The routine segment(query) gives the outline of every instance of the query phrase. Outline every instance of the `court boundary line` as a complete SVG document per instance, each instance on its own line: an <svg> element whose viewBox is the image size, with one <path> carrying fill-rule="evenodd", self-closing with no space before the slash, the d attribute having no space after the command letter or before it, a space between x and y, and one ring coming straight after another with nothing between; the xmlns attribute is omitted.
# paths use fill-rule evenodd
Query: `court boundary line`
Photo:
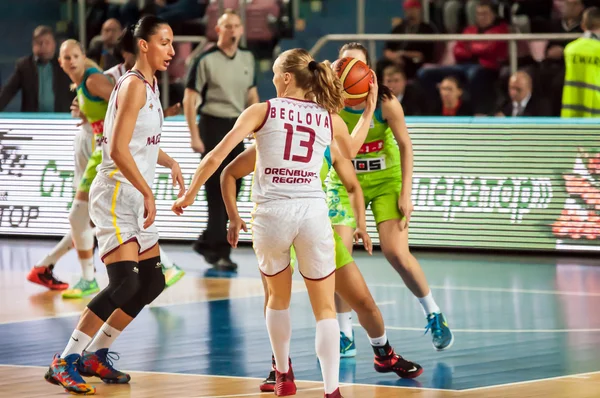
<svg viewBox="0 0 600 398"><path fill-rule="evenodd" d="M470 392L489 389L514 386L526 384L530 384L545 381L559 380L564 379L571 378L575 378L587 375L591 375L600 374L600 371L593 371L591 372L578 373L569 375L558 376L546 378L516 382L500 384L491 386L486 386L470 388L469 389L457 390L460 392Z"/></svg>
<svg viewBox="0 0 600 398"><path fill-rule="evenodd" d="M203 374L181 373L170 372L150 371L138 371L126 369L130 373L148 374L149 375L155 374L169 376L205 377L226 378L229 378L261 381L265 379L261 377L241 376L232 376ZM397 386L391 385L370 384L358 383L345 383L339 382L340 386L352 386L384 388L412 390L429 391L452 392L459 392L463 390L435 389L437 388L421 387ZM0 364L0 368L7 368L12 367L23 368L46 369L48 366L30 365L22 365ZM322 381L296 379L295 382L308 383L317 383L323 385ZM224 396L229 398L229 395ZM257 395L261 393L254 393ZM319 388L323 388L320 385Z"/></svg>
<svg viewBox="0 0 600 398"><path fill-rule="evenodd" d="M452 332L465 333L508 333L517 334L521 333L525 334L542 333L600 333L600 328L590 329L469 329L451 328ZM426 328L394 326L385 325L385 328L390 330L405 331L422 331ZM361 324L352 324L354 326L362 328Z"/></svg>
<svg viewBox="0 0 600 398"><path fill-rule="evenodd" d="M529 294L552 295L558 295L600 297L600 292L588 292L566 291L531 289L505 288L493 287L463 286L432 285L430 286L431 289L443 290L472 291L500 293L514 293ZM395 283L367 283L368 286L381 287L389 287L396 288L401 287L406 288L405 284Z"/></svg>

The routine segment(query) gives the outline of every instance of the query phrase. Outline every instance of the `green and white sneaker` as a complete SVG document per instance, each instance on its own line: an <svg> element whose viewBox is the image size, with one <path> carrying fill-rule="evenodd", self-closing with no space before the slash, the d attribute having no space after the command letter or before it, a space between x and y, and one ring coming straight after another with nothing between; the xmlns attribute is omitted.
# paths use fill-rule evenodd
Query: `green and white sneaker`
<svg viewBox="0 0 600 398"><path fill-rule="evenodd" d="M100 290L99 286L95 278L91 281L86 280L81 278L73 288L66 290L61 294L64 299L77 299L87 297L94 294L99 292Z"/></svg>
<svg viewBox="0 0 600 398"><path fill-rule="evenodd" d="M171 268L166 268L161 264L163 275L164 273L166 287L170 287L181 279L185 275L185 271L176 265L174 264Z"/></svg>

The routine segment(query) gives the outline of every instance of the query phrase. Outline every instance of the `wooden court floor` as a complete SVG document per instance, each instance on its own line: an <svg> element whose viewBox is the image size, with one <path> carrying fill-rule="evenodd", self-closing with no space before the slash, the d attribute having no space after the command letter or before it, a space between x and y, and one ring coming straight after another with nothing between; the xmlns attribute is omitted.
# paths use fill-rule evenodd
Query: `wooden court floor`
<svg viewBox="0 0 600 398"><path fill-rule="evenodd" d="M357 261L383 314L390 341L399 353L421 364L426 371L416 380L398 380L395 376L376 374L372 368L372 354L364 331L356 324L357 358L340 361L341 390L345 397L375 398L392 397L600 397L600 299L600 267L594 266L595 260L537 257L458 255L434 253L417 253L437 300L447 316L456 336L456 343L449 351L440 353L432 349L429 335L423 336L425 323L418 304L378 252L372 257L357 253ZM113 348L122 355L116 366L133 374L131 384L123 386L107 385L94 380L99 397L254 397L273 396L258 391L258 385L268 372L270 349L262 315L262 289L251 249L239 249L233 257L241 265L237 274L216 273L186 246L165 245L169 253L188 273L179 283L169 289L120 336ZM43 375L54 353L62 350L87 300L65 301L57 294L26 282L25 276L30 266L54 243L45 241L3 240L0 244L0 397L43 397L68 396L63 390L44 381ZM291 353L299 389L297 397L323 397L320 371L314 352L314 324L302 280L295 280L292 304L293 332ZM78 265L71 252L57 266L57 273L68 282L75 281ZM98 261L99 284L106 285L106 276Z"/></svg>

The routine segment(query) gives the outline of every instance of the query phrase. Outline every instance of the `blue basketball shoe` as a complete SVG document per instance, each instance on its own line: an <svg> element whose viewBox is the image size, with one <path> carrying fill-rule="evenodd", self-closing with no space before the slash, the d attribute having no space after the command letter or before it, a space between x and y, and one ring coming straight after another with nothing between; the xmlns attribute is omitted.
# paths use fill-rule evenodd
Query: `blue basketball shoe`
<svg viewBox="0 0 600 398"><path fill-rule="evenodd" d="M449 327L446 319L442 313L432 313L427 316L428 323L425 329L425 335L430 329L432 336L432 343L434 347L437 351L441 351L445 350L449 348L453 345L454 339L453 335Z"/></svg>

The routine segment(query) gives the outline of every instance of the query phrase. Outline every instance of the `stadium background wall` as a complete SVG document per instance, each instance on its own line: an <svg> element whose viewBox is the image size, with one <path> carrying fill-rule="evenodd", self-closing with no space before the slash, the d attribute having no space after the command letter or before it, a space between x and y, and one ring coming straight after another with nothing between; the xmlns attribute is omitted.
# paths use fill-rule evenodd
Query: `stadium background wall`
<svg viewBox="0 0 600 398"><path fill-rule="evenodd" d="M415 153L413 188L414 213L412 218L410 241L412 246L486 249L600 251L600 122L589 119L567 119L427 118L407 118ZM0 236L62 236L68 229L68 213L73 194L73 138L77 130L76 121L65 114L0 114ZM192 240L206 227L207 207L202 190L198 201L180 218L169 211L175 196L167 169L158 167L154 186L158 213L156 222L163 239ZM188 185L200 158L189 148L189 133L182 116L165 121L160 146L179 162ZM239 200L241 216L249 222L253 205L250 201L250 178L246 178ZM369 210L368 228L377 244L375 225ZM251 234L242 234L241 239L249 242Z"/></svg>

